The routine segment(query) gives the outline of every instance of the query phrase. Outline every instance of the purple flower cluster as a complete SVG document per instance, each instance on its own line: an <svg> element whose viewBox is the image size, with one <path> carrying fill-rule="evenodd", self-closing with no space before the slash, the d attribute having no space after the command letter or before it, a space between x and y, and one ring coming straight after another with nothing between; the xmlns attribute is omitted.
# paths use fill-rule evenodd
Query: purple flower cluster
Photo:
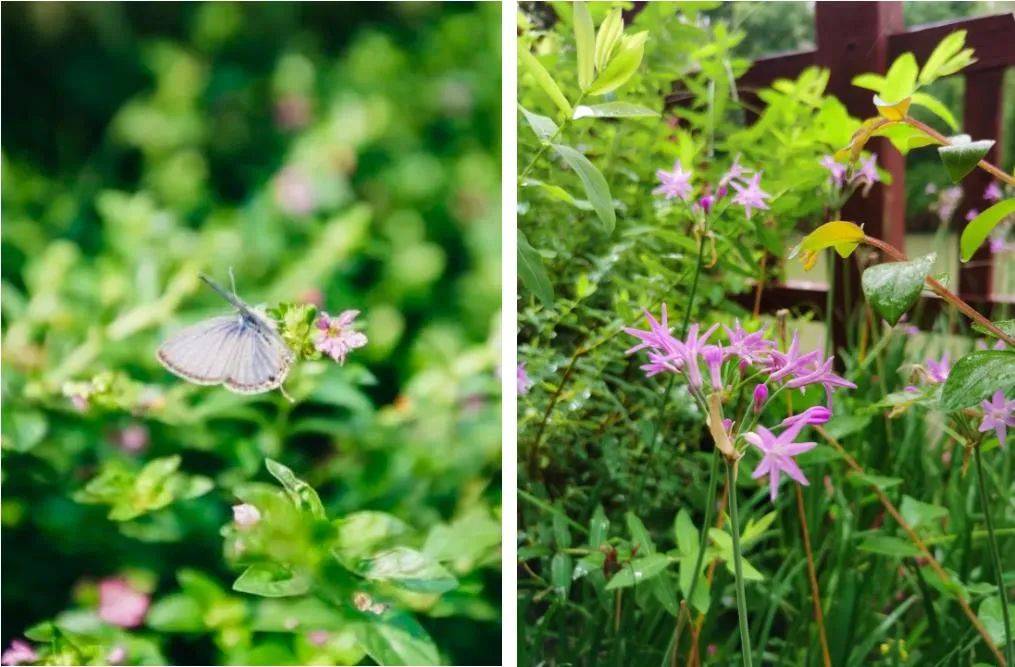
<svg viewBox="0 0 1015 667"><path fill-rule="evenodd" d="M727 362L736 361L736 380L742 379L749 367L767 377L758 383L766 387L780 384L791 389L801 389L813 385L823 385L830 405L831 392L838 387L856 388L854 384L835 374L832 369L833 357L823 358L817 350L801 353L799 337L795 334L789 347L784 352L776 349L775 343L765 337L765 331L747 332L737 321L732 328L723 326L728 343L709 342L720 325L714 324L702 333L699 324L690 325L684 341L674 337L668 323L668 314L664 304L660 322L646 311L648 329L625 328L625 332L641 341L628 350L627 355L646 349L648 362L641 367L648 377L665 372L681 373L686 376L691 389L701 393L706 379L701 369L704 364L712 391L723 391ZM755 400L759 398L760 389L755 389Z"/></svg>
<svg viewBox="0 0 1015 667"><path fill-rule="evenodd" d="M776 499L781 473L804 485L809 483L792 457L816 447L814 442L793 442L805 426L826 423L831 417L831 392L838 388L856 388L855 384L833 373L833 357L824 358L817 350L802 352L797 334L786 350L779 350L773 341L765 337L765 331L748 332L737 321L732 328L723 326L726 342L710 342L720 325L714 324L703 332L698 324L691 325L684 340L673 336L664 305L659 321L646 311L647 331L628 327L625 332L638 339L638 343L628 350L627 355L645 350L649 361L641 367L648 377L669 371L686 377L691 394L703 405L705 394L726 394L751 386L750 409L754 414L753 425L775 394L784 389L803 389L814 384L824 387L829 407L815 406L798 415L786 417L776 428L778 435L760 424L740 433L745 441L760 450L763 458L753 474L755 479L768 475L772 501ZM723 419L723 426L733 441L738 437L731 420Z"/></svg>
<svg viewBox="0 0 1015 667"><path fill-rule="evenodd" d="M717 202L727 196L731 187L735 193L729 201L744 208L746 217L750 218L753 210L767 210L770 195L760 188L761 171L751 175L751 171L740 164L738 156L721 178L713 194L711 186L706 185L704 194L692 205L693 211L707 215L714 207ZM653 190L653 194L661 196L668 200L678 198L689 202L692 198L694 189L691 181L693 174L690 170L685 170L678 159L670 171L659 169L656 173L660 185Z"/></svg>
<svg viewBox="0 0 1015 667"><path fill-rule="evenodd" d="M877 168L877 154L871 154L866 160L861 161L860 166L848 180L847 177L847 166L839 162L831 155L824 155L818 163L829 172L829 182L836 190L840 190L847 186L855 186L862 187L864 196L866 196L875 183L880 182L880 177Z"/></svg>

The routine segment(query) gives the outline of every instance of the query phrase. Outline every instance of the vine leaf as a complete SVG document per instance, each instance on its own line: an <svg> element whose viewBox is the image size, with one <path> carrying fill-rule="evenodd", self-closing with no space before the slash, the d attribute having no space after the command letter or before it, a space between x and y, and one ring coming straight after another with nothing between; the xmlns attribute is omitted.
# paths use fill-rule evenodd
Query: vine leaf
<svg viewBox="0 0 1015 667"><path fill-rule="evenodd" d="M1007 199L995 204L986 210L980 213L967 224L960 237L960 245L962 261L969 261L976 251L994 228L1001 220L1015 212L1015 199Z"/></svg>
<svg viewBox="0 0 1015 667"><path fill-rule="evenodd" d="M871 307L883 318L894 326L905 312L915 304L922 290L924 282L931 269L936 258L936 254L933 253L911 261L886 263L869 267L863 273L861 282L863 291Z"/></svg>
<svg viewBox="0 0 1015 667"><path fill-rule="evenodd" d="M968 136L962 135L957 138L953 138L953 144L946 146L942 146L938 148L939 155L953 183L959 183L984 157L994 144L994 140L969 141Z"/></svg>
<svg viewBox="0 0 1015 667"><path fill-rule="evenodd" d="M977 405L991 396L1000 388L1009 398L1015 391L1015 350L986 350L973 352L963 357L954 365L942 390L941 403L944 410L953 411Z"/></svg>

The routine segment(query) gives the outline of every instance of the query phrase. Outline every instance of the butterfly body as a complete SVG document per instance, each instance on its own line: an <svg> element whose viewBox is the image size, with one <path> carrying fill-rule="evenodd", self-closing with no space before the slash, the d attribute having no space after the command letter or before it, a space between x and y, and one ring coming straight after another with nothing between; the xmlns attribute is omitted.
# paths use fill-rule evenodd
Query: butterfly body
<svg viewBox="0 0 1015 667"><path fill-rule="evenodd" d="M266 392L281 387L293 362L293 354L268 320L254 310L233 294L228 293L205 276L200 277L237 309L234 314L210 318L190 326L175 334L160 346L156 355L160 363L172 373L190 382L201 385L222 385L234 393L251 394Z"/></svg>

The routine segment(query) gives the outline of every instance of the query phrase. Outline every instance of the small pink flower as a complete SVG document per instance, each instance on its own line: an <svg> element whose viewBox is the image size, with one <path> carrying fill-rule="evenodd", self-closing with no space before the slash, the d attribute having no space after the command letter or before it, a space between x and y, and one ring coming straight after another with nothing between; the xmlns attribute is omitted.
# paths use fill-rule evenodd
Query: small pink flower
<svg viewBox="0 0 1015 667"><path fill-rule="evenodd" d="M324 630L316 630L308 633L308 639L310 643L316 646L322 646L327 643L328 639L330 638L330 634Z"/></svg>
<svg viewBox="0 0 1015 667"><path fill-rule="evenodd" d="M785 418L781 425L787 429L795 424L800 423L810 425L820 425L828 422L832 415L831 410L823 406L815 406L807 409L801 414Z"/></svg>
<svg viewBox="0 0 1015 667"><path fill-rule="evenodd" d="M309 99L305 96L297 94L289 94L280 98L275 105L275 121L279 128L285 130L292 130L302 128L309 122L311 114L311 107Z"/></svg>
<svg viewBox="0 0 1015 667"><path fill-rule="evenodd" d="M740 155L737 155L728 169L721 178L719 183L722 188L733 182L739 180L743 180L745 176L750 175L750 170L744 167L739 163Z"/></svg>
<svg viewBox="0 0 1015 667"><path fill-rule="evenodd" d="M287 167L275 178L275 194L278 205L286 214L301 216L312 213L316 206L316 198L312 182L302 170L294 167Z"/></svg>
<svg viewBox="0 0 1015 667"><path fill-rule="evenodd" d="M34 662L38 660L38 655L32 646L25 641L16 639L11 642L11 646L0 655L0 664L7 665L17 665Z"/></svg>
<svg viewBox="0 0 1015 667"><path fill-rule="evenodd" d="M1002 197L1002 192L997 182L993 180L986 188L982 196L984 200L992 202L999 201Z"/></svg>
<svg viewBox="0 0 1015 667"><path fill-rule="evenodd" d="M978 429L981 433L993 429L1001 446L1006 447L1007 427L1015 427L1015 400L1006 400L1003 389L995 392L990 400L985 400L980 404L984 411L984 416Z"/></svg>
<svg viewBox="0 0 1015 667"><path fill-rule="evenodd" d="M132 628L141 625L147 612L150 602L149 596L133 588L125 579L116 577L102 580L99 585L99 617L108 623L126 628Z"/></svg>
<svg viewBox="0 0 1015 667"><path fill-rule="evenodd" d="M86 411L90 404L88 398L82 394L72 394L69 398L71 404L75 410L82 413Z"/></svg>
<svg viewBox="0 0 1015 667"><path fill-rule="evenodd" d="M763 173L759 171L744 186L732 181L732 187L737 191L732 199L732 203L740 205L744 207L746 216L749 220L754 209L763 210L767 210L769 207L766 201L771 196L760 188L760 179Z"/></svg>
<svg viewBox="0 0 1015 667"><path fill-rule="evenodd" d="M927 359L924 364L926 368L928 376L928 380L933 384L942 383L946 381L950 373L951 368L949 355L947 353L942 356L940 360L936 361L932 359Z"/></svg>
<svg viewBox="0 0 1015 667"><path fill-rule="evenodd" d="M362 333L353 329L353 324L359 312L358 310L346 310L336 317L331 317L325 312L318 317L316 324L319 331L314 341L315 348L341 364L345 362L348 353L367 344L367 337Z"/></svg>
<svg viewBox="0 0 1015 667"><path fill-rule="evenodd" d="M877 154L875 153L862 162L860 168L854 177L857 182L863 185L863 194L866 195L874 184L880 181L880 176L877 170Z"/></svg>
<svg viewBox="0 0 1015 667"><path fill-rule="evenodd" d="M661 184L653 190L653 194L662 195L666 199L680 198L686 201L690 198L692 189L690 182L692 173L683 169L679 159L674 164L673 171L657 170L656 174Z"/></svg>
<svg viewBox="0 0 1015 667"><path fill-rule="evenodd" d="M798 443L793 441L805 424L802 420L788 426L778 437L766 428L759 425L756 432L749 432L743 435L747 441L762 451L762 460L751 476L755 479L769 475L770 497L773 503L777 496L781 472L804 486L810 484L792 457L815 448L817 443L813 442Z"/></svg>
<svg viewBox="0 0 1015 667"><path fill-rule="evenodd" d="M107 656L107 662L111 665L119 665L123 663L127 656L127 651L123 646L117 645L111 650Z"/></svg>
<svg viewBox="0 0 1015 667"><path fill-rule="evenodd" d="M517 375L516 379L517 383L517 389L518 395L523 395L527 394L533 384L527 374L525 362L520 362L517 366Z"/></svg>
<svg viewBox="0 0 1015 667"><path fill-rule="evenodd" d="M965 221L971 221L979 215L978 209L972 208L965 214Z"/></svg>
<svg viewBox="0 0 1015 667"><path fill-rule="evenodd" d="M989 250L991 254L1000 254L1007 248L1003 237L999 235L992 235L989 240Z"/></svg>
<svg viewBox="0 0 1015 667"><path fill-rule="evenodd" d="M248 528L257 524L261 520L261 515L258 509L253 505L247 503L243 503L232 506L234 521L240 528Z"/></svg>
<svg viewBox="0 0 1015 667"><path fill-rule="evenodd" d="M841 188L844 184L846 172L846 166L839 162L831 155L824 155L820 161L820 165L829 171L829 181L837 188Z"/></svg>
<svg viewBox="0 0 1015 667"><path fill-rule="evenodd" d="M324 300L323 294L321 290L316 288L310 288L302 293L298 299L303 303L310 304L320 308L323 306Z"/></svg>
<svg viewBox="0 0 1015 667"><path fill-rule="evenodd" d="M120 449L128 453L135 454L144 450L147 446L149 442L149 430L145 425L138 423L134 423L119 431L117 439L117 443Z"/></svg>

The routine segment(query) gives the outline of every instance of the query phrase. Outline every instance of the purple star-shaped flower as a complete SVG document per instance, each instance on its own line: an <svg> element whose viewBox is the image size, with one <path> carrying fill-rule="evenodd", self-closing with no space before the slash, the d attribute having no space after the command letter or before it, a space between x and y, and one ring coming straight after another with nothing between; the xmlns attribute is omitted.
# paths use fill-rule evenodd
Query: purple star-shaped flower
<svg viewBox="0 0 1015 667"><path fill-rule="evenodd" d="M737 155L733 162L725 173L721 178L719 182L720 187L726 186L736 180L741 180L751 172L740 164L740 155Z"/></svg>
<svg viewBox="0 0 1015 667"><path fill-rule="evenodd" d="M767 360L770 352L774 346L774 342L764 338L765 334L764 329L749 334L741 325L737 319L732 329L724 326L724 331L729 339L728 352L739 357L749 363L758 363Z"/></svg>
<svg viewBox="0 0 1015 667"><path fill-rule="evenodd" d="M528 392L532 385L532 382L528 376L526 371L525 362L520 362L517 366L516 374L517 390L518 395L524 395Z"/></svg>
<svg viewBox="0 0 1015 667"><path fill-rule="evenodd" d="M854 176L857 182L863 184L863 192L865 196L874 184L880 181L880 177L877 168L877 153L870 155L867 159L861 162L860 168Z"/></svg>
<svg viewBox="0 0 1015 667"><path fill-rule="evenodd" d="M995 181L991 181L986 188L982 196L984 200L994 202L999 201L1002 197L1002 192L997 182Z"/></svg>
<svg viewBox="0 0 1015 667"><path fill-rule="evenodd" d="M714 324L699 337L698 335L699 325L696 323L689 327L686 341L683 342L682 356L685 363L690 384L696 388L702 387L702 379L697 359L698 355L703 352L706 342L718 327L718 323Z"/></svg>
<svg viewBox="0 0 1015 667"><path fill-rule="evenodd" d="M721 375L721 368L725 355L723 347L718 345L708 345L702 348L702 356L709 371L711 384L714 391L720 391L723 387Z"/></svg>
<svg viewBox="0 0 1015 667"><path fill-rule="evenodd" d="M846 166L836 161L832 155L824 155L820 161L820 165L829 171L829 180L836 188L841 188L845 182Z"/></svg>
<svg viewBox="0 0 1015 667"><path fill-rule="evenodd" d="M1015 400L1005 400L1004 390L997 390L990 400L985 400L980 404L984 411L984 416L978 429L981 433L993 429L1001 446L1006 447L1007 427L1015 427Z"/></svg>
<svg viewBox="0 0 1015 667"><path fill-rule="evenodd" d="M690 199L692 190L690 182L692 172L683 170L681 163L678 159L675 163L672 171L657 170L656 174L661 184L651 192L657 195L663 195L665 199L679 198L686 201Z"/></svg>
<svg viewBox="0 0 1015 667"><path fill-rule="evenodd" d="M730 183L737 192L732 199L733 203L744 207L746 217L750 219L753 209L766 210L769 208L766 201L771 196L760 188L760 180L762 173L759 171L744 185L734 182Z"/></svg>
<svg viewBox="0 0 1015 667"><path fill-rule="evenodd" d="M949 356L946 352L938 362L932 359L927 359L924 364L927 371L929 381L934 384L946 382L951 369Z"/></svg>
<svg viewBox="0 0 1015 667"><path fill-rule="evenodd" d="M810 484L792 457L815 448L816 442L804 442L798 443L792 442L806 423L802 420L792 424L777 436L763 426L758 426L756 432L748 432L744 436L747 441L762 451L762 459L751 477L757 479L767 474L769 476L770 498L774 502L777 496L781 473L784 473L797 482L806 486Z"/></svg>
<svg viewBox="0 0 1015 667"><path fill-rule="evenodd" d="M799 334L795 332L790 345L785 353L772 349L769 354L769 364L771 372L770 381L778 381L788 376L803 373L818 357L817 351L812 351L805 354L800 354L799 347Z"/></svg>
<svg viewBox="0 0 1015 667"><path fill-rule="evenodd" d="M828 403L831 404L831 394L834 388L838 387L851 388L856 388L855 384L839 376L832 372L833 357L829 357L822 362L816 363L807 369L801 369L791 381L787 382L787 388L802 388L811 384L820 384L825 388Z"/></svg>

